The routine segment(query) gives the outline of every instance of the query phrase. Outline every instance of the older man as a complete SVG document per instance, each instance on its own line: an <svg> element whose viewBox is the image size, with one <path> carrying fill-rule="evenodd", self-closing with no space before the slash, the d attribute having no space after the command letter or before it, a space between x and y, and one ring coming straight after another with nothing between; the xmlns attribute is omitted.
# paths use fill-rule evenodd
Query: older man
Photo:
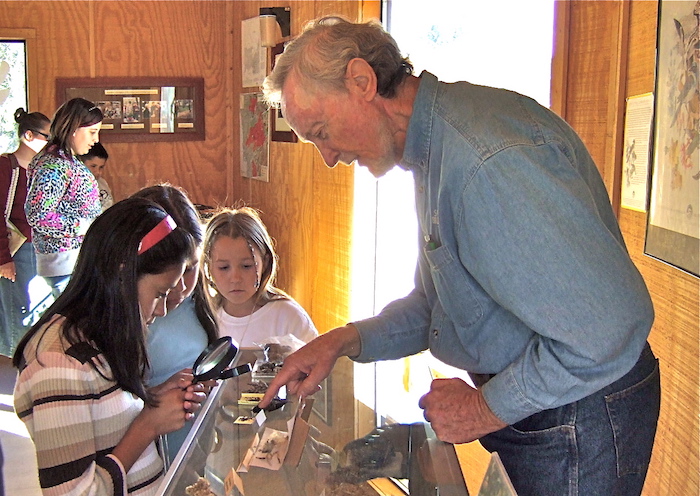
<svg viewBox="0 0 700 496"><path fill-rule="evenodd" d="M419 224L425 243L419 255L416 287L409 295L388 305L378 316L329 331L289 357L260 405L264 407L284 383L292 394L311 395L341 355L360 361L393 359L429 349L437 358L471 373L477 389L459 379L435 380L419 404L440 439L457 444L479 439L487 449L498 451L519 495L640 495L648 466L658 417L660 393L658 363L646 341L653 321L653 307L643 279L629 257L600 174L580 138L563 120L531 99L512 92L464 83L445 84L428 72L413 77L411 63L401 55L395 41L377 23L352 23L336 17L312 21L300 36L288 46L263 86L269 103L280 106L287 121L303 141L314 143L328 166L356 162L380 177L397 164L413 173Z"/></svg>

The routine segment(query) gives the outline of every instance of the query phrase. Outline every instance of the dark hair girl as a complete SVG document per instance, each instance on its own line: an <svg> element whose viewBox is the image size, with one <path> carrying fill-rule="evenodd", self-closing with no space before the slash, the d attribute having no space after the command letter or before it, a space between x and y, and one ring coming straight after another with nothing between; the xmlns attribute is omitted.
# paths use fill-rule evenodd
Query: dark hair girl
<svg viewBox="0 0 700 496"><path fill-rule="evenodd" d="M163 466L153 441L160 435L181 428L204 397L201 387L191 385L192 374L181 374L155 389L147 389L144 378L148 363L145 339L146 327L155 317L165 315L167 293L179 283L186 263L195 255L195 243L189 232L182 228L158 205L145 199L131 198L116 204L95 220L86 235L76 264L75 273L65 290L21 341L12 362L20 370L14 395L17 415L26 423L37 450L41 486L66 494L89 485L96 494L113 494L125 486L130 492L157 487ZM139 459L138 469L130 470Z"/></svg>

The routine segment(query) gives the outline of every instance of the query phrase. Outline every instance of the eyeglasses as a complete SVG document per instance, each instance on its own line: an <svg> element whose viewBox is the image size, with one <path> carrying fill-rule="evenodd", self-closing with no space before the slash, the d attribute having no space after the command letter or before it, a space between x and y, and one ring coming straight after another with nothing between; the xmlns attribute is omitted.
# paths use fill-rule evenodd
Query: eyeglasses
<svg viewBox="0 0 700 496"><path fill-rule="evenodd" d="M50 137L50 135L36 130L32 130L33 133L36 134L43 136L45 139L46 140L48 141Z"/></svg>

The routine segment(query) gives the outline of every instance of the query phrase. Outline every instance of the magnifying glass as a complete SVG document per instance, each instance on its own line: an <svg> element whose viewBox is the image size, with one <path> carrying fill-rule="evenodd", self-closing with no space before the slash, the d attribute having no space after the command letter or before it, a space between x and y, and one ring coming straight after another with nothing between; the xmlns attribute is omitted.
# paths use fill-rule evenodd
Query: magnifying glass
<svg viewBox="0 0 700 496"><path fill-rule="evenodd" d="M237 346L233 345L231 337L226 336L218 339L209 345L198 357L195 361L193 367L194 383L203 382L211 380L226 379L235 377L252 371L251 365L247 363L233 368L228 368L238 352Z"/></svg>

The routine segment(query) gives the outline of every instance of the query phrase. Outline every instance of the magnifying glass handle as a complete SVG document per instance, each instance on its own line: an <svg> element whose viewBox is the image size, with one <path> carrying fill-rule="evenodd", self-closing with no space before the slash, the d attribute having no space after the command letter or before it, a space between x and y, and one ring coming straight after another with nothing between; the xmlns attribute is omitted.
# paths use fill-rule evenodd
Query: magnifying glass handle
<svg viewBox="0 0 700 496"><path fill-rule="evenodd" d="M226 369L219 374L219 379L226 379L238 376L252 371L252 368L250 364L247 363L231 369Z"/></svg>

